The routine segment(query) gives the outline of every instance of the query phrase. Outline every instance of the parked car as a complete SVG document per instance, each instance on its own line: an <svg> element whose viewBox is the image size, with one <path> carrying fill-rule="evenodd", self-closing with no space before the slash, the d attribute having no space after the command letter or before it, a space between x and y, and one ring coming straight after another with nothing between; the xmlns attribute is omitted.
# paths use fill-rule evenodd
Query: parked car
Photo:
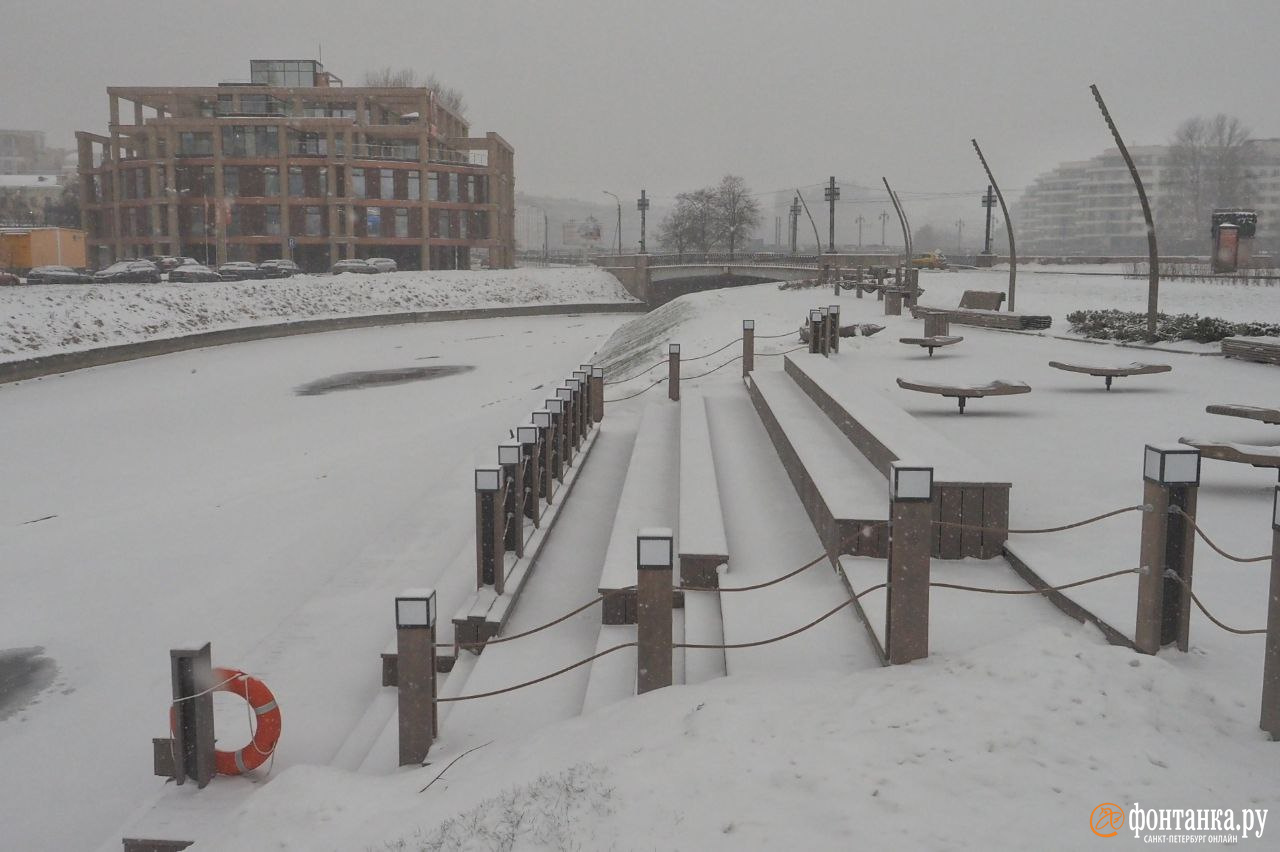
<svg viewBox="0 0 1280 852"><path fill-rule="evenodd" d="M95 273L93 277L94 282L125 283L159 283L161 279L161 273L155 264L147 260L130 260L116 263Z"/></svg>
<svg viewBox="0 0 1280 852"><path fill-rule="evenodd" d="M947 269L947 259L941 252L935 251L931 251L917 256L912 259L912 266L916 268L941 269Z"/></svg>
<svg viewBox="0 0 1280 852"><path fill-rule="evenodd" d="M0 270L0 286L16 286L21 283L19 278L14 274Z"/></svg>
<svg viewBox="0 0 1280 852"><path fill-rule="evenodd" d="M148 256L146 259L154 263L161 272L167 272L182 264L183 258L174 256Z"/></svg>
<svg viewBox="0 0 1280 852"><path fill-rule="evenodd" d="M378 271L383 273L390 272L395 272L399 269L395 260L390 258L374 257L376 258L368 258L366 262Z"/></svg>
<svg viewBox="0 0 1280 852"><path fill-rule="evenodd" d="M169 271L169 283L189 283L216 282L224 280L220 273L204 265L195 263L181 265Z"/></svg>
<svg viewBox="0 0 1280 852"><path fill-rule="evenodd" d="M301 273L300 269L293 261L286 259L268 259L259 264L259 268L264 278L287 278Z"/></svg>
<svg viewBox="0 0 1280 852"><path fill-rule="evenodd" d="M234 261L220 265L217 270L222 279L229 281L252 279L259 279L265 276L258 266L250 262L240 261Z"/></svg>
<svg viewBox="0 0 1280 852"><path fill-rule="evenodd" d="M91 275L66 266L48 265L36 267L30 270L26 277L28 284L52 284L56 283L69 284L91 283L93 279Z"/></svg>
<svg viewBox="0 0 1280 852"><path fill-rule="evenodd" d="M201 265L208 266L208 263L200 261L192 257L185 256L177 258L178 262L174 268L186 265Z"/></svg>
<svg viewBox="0 0 1280 852"><path fill-rule="evenodd" d="M352 273L363 274L375 274L380 271L366 261L358 259L349 259L336 262L332 267L332 274Z"/></svg>

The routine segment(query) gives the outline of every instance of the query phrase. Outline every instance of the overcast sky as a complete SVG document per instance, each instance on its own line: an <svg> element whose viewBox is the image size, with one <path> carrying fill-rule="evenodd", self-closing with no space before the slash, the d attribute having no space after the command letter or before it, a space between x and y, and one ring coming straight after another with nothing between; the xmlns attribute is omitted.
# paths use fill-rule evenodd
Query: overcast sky
<svg viewBox="0 0 1280 852"><path fill-rule="evenodd" d="M520 191L596 200L606 188L629 200L643 187L660 200L734 171L758 191L816 184L832 174L872 186L884 174L904 193L970 190L985 184L968 140L976 135L1009 196L1058 161L1090 157L1111 143L1087 87L1097 82L1129 144L1163 142L1185 116L1223 111L1237 115L1260 137L1280 136L1276 91L1280 78L1280 2L1022 0L1018 2L699 2L695 0L496 2L225 0L0 0L0 127L46 129L52 143L70 145L74 129L106 129L105 85L190 85L245 78L252 58L322 58L327 69L356 84L367 70L387 65L434 73L465 92L473 131L496 130L514 145Z"/></svg>

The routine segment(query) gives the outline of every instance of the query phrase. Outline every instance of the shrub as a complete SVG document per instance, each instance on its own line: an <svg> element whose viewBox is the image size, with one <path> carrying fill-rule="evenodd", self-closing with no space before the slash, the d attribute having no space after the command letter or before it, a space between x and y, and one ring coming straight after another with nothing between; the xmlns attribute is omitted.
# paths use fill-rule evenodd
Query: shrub
<svg viewBox="0 0 1280 852"><path fill-rule="evenodd" d="M1233 336L1280 336L1280 324L1257 322L1234 323L1217 317L1203 317L1197 314L1162 314L1157 314L1157 328L1154 341L1171 341L1190 340L1201 343L1212 343ZM1109 309L1101 310L1080 310L1069 313L1066 317L1072 332L1088 338L1132 342L1153 340L1147 335L1146 314Z"/></svg>

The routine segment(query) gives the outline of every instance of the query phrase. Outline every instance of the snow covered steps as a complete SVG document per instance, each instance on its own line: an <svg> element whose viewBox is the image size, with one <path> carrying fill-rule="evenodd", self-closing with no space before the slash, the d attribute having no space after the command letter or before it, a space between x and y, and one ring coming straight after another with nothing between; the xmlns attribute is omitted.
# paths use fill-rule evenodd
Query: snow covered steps
<svg viewBox="0 0 1280 852"><path fill-rule="evenodd" d="M727 539L713 456L705 399L698 392L685 392L680 405L680 443L678 548L681 585L705 588L718 586L718 566L727 564L729 557Z"/></svg>
<svg viewBox="0 0 1280 852"><path fill-rule="evenodd" d="M969 557L988 559L1000 556L1007 534L1002 530L1008 527L1010 479L990 463L982 462L950 441L942 433L919 421L888 397L860 384L856 386L851 364L805 353L785 356L785 372L846 438L884 478L888 476L892 461L902 461L930 465L934 470L933 517L950 525L939 524L933 529L932 555L937 558L954 559ZM878 500L887 505L887 479L881 479ZM1000 531L982 531L982 527L996 528Z"/></svg>

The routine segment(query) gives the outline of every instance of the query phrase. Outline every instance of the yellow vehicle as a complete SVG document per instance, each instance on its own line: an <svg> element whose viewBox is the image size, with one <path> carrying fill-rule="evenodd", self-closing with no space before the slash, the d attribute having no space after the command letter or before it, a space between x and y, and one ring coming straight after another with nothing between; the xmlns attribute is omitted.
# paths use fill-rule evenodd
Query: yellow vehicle
<svg viewBox="0 0 1280 852"><path fill-rule="evenodd" d="M947 269L947 259L941 252L933 251L912 258L911 265L916 268L943 269Z"/></svg>

